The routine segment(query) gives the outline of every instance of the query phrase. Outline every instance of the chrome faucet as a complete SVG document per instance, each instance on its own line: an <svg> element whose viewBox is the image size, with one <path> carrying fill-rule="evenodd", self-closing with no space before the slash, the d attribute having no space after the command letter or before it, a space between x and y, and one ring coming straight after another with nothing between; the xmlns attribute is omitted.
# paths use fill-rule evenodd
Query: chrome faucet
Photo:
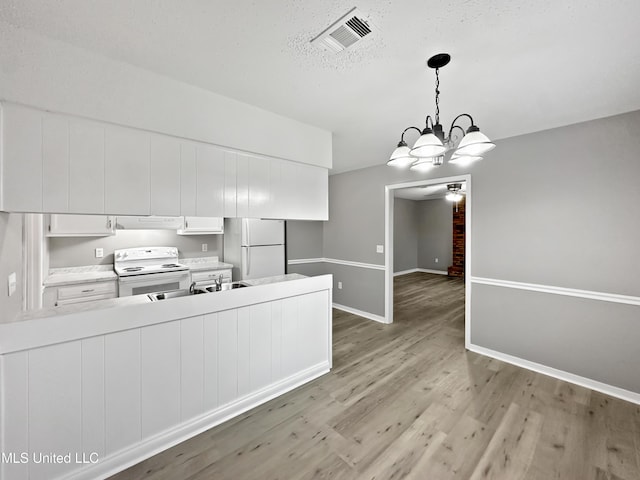
<svg viewBox="0 0 640 480"><path fill-rule="evenodd" d="M218 291L222 290L222 284L223 276L224 275L220 274L217 279L214 280L216 291Z"/></svg>

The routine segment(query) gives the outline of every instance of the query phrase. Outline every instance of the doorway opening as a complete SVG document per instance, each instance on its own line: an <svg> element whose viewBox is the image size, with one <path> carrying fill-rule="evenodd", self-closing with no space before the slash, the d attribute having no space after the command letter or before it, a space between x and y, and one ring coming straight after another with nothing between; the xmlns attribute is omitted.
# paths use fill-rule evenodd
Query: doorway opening
<svg viewBox="0 0 640 480"><path fill-rule="evenodd" d="M385 186L385 243L386 247L385 260L385 323L393 323L394 305L394 217L395 195L398 190L420 187L427 189L435 190L435 186L456 183L464 183L466 190L465 201L464 230L465 234L464 251L465 314L465 347L468 348L470 341L471 321L470 312L471 290L471 247L472 193L470 173L451 177L435 178Z"/></svg>

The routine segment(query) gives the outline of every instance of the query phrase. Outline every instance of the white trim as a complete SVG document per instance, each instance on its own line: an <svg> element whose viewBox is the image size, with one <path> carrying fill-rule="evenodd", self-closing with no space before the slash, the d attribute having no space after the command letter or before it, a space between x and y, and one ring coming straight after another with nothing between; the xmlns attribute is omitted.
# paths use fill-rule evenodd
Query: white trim
<svg viewBox="0 0 640 480"><path fill-rule="evenodd" d="M288 266L289 265L308 264L318 263L322 263L326 260L323 258L307 258L305 259L292 259L287 261Z"/></svg>
<svg viewBox="0 0 640 480"><path fill-rule="evenodd" d="M471 281L474 283L509 288L533 291L558 295L568 296L615 303L619 303L640 306L640 297L602 292L584 290L538 284L534 284L504 280L495 279L480 277L472 277Z"/></svg>
<svg viewBox="0 0 640 480"><path fill-rule="evenodd" d="M99 462L79 471L75 471L61 478L65 480L85 480L104 479L113 475L154 455L197 435L236 416L315 379L329 372L330 368L328 362L323 362L256 392L250 394L213 410L204 415L165 431L143 442L126 448L106 457Z"/></svg>
<svg viewBox="0 0 640 480"><path fill-rule="evenodd" d="M419 272L426 273L436 274L441 275L448 275L447 271L428 269L419 268L415 268L413 269L412 269L396 272L392 275L395 277L400 276L407 274Z"/></svg>
<svg viewBox="0 0 640 480"><path fill-rule="evenodd" d="M381 323L389 323L385 321L385 317L375 314L368 312L363 311L342 305L333 303L333 308L340 310L372 320Z"/></svg>
<svg viewBox="0 0 640 480"><path fill-rule="evenodd" d="M561 370L550 367L507 354L499 352L472 344L468 344L467 349L473 352L493 358L529 370L568 382L627 401L640 405L640 393L633 392L625 389L600 382Z"/></svg>
<svg viewBox="0 0 640 480"><path fill-rule="evenodd" d="M299 259L287 260L289 265L301 264L320 263L328 263L363 268L378 270L385 270L384 265L374 264L359 262L328 258L310 258L306 259Z"/></svg>
<svg viewBox="0 0 640 480"><path fill-rule="evenodd" d="M394 190L412 187L455 182L466 182L465 219L465 338L465 346L469 349L471 330L471 305L472 293L471 270L472 261L471 248L472 226L472 187L470 174L462 174L456 176L439 178L435 178L389 185L385 185L385 240L386 244L385 263L385 323L393 323L393 302L394 298L393 287L393 220Z"/></svg>

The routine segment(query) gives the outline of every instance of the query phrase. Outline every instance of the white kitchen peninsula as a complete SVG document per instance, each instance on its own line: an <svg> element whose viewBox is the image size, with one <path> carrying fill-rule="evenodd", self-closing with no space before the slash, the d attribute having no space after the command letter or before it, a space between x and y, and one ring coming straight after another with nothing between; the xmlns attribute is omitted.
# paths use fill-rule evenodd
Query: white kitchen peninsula
<svg viewBox="0 0 640 480"><path fill-rule="evenodd" d="M309 278L294 274L255 282L251 287L153 302L142 296L108 300L93 305L72 305L44 311L31 317L0 324L1 425L2 453L14 453L15 462L2 462L2 479L103 478L330 371L331 365L331 312L332 280L330 275ZM70 455L61 462L36 463L31 459L39 454ZM23 453L30 461L21 463Z"/></svg>

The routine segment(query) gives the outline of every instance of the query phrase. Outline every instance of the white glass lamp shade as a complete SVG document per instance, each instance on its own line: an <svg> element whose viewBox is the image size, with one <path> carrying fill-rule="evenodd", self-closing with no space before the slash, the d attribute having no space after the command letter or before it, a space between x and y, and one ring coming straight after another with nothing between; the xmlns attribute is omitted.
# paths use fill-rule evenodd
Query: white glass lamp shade
<svg viewBox="0 0 640 480"><path fill-rule="evenodd" d="M432 160L429 158L425 159L421 159L415 162L409 169L415 171L420 172L425 172L431 170L434 166Z"/></svg>
<svg viewBox="0 0 640 480"><path fill-rule="evenodd" d="M450 192L445 196L446 200L456 202L460 201L463 197L462 194L455 192Z"/></svg>
<svg viewBox="0 0 640 480"><path fill-rule="evenodd" d="M483 157L479 156L461 155L454 153L450 159L449 163L461 166L466 166L477 161L482 160Z"/></svg>
<svg viewBox="0 0 640 480"><path fill-rule="evenodd" d="M400 167L407 167L415 161L415 157L411 156L409 147L408 147L405 142L404 146L402 141L392 153L387 165L391 166Z"/></svg>
<svg viewBox="0 0 640 480"><path fill-rule="evenodd" d="M447 150L440 139L434 133L423 133L410 151L410 154L415 157L427 158L436 157L444 154Z"/></svg>
<svg viewBox="0 0 640 480"><path fill-rule="evenodd" d="M490 141L489 138L478 130L472 130L470 128L467 134L463 137L454 153L455 156L481 156L485 153L495 148L495 144Z"/></svg>

